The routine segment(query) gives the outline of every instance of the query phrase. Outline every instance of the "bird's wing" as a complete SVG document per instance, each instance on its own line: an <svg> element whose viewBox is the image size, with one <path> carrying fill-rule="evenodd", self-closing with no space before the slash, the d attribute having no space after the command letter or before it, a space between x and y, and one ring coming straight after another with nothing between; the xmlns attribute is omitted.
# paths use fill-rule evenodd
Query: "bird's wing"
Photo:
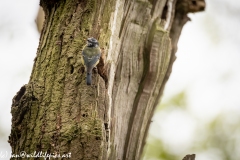
<svg viewBox="0 0 240 160"><path fill-rule="evenodd" d="M85 65L87 66L88 70L92 70L95 66L99 60L100 59L101 53L100 48L88 49L90 48L85 48L82 53Z"/></svg>
<svg viewBox="0 0 240 160"><path fill-rule="evenodd" d="M98 54L92 57L93 58L88 58L88 63L91 65L93 65L97 63L98 60L99 62L100 54Z"/></svg>
<svg viewBox="0 0 240 160"><path fill-rule="evenodd" d="M86 51L85 53L83 49L82 54L82 55L84 62L85 66L88 62L88 57L86 53Z"/></svg>

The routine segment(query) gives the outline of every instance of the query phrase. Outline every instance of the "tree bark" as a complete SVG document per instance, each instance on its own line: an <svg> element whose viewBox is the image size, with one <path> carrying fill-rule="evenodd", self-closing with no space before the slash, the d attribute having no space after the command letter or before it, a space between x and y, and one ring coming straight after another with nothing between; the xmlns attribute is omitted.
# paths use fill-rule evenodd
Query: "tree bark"
<svg viewBox="0 0 240 160"><path fill-rule="evenodd" d="M92 160L96 159L103 160L140 160L150 122L154 109L158 104L166 82L170 76L172 65L175 59L175 53L177 49L177 44L183 25L189 20L186 13L204 10L205 5L204 1L177 0L97 0L80 1L72 0L40 0L40 4L43 8L45 13L45 20L31 76L28 84L24 85L13 99L12 110L12 128L9 140L14 155L24 150L28 154L41 152L56 155L70 157L74 160ZM102 56L98 65L98 73L93 74L93 83L90 87L86 85L86 75L81 59L81 51L85 43L85 39L92 36L98 39L102 48Z"/></svg>

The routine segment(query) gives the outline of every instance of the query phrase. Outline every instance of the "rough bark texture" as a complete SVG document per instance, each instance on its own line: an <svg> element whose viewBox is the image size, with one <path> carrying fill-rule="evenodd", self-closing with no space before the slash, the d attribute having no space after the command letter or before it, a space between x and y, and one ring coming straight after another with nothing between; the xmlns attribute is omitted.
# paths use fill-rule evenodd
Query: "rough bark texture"
<svg viewBox="0 0 240 160"><path fill-rule="evenodd" d="M195 154L191 154L193 155L187 155L182 159L185 160L195 160Z"/></svg>
<svg viewBox="0 0 240 160"><path fill-rule="evenodd" d="M171 72L172 65L175 59L175 53L177 49L177 43L183 26L188 20L187 13L203 10L205 6L204 1L170 0L91 0L87 1L65 0L41 0L40 4L45 12L45 23L41 35L38 49L29 83L22 87L13 100L12 109L12 130L9 140L13 153L25 152L30 153L42 151L51 154L70 155L72 159L92 160L96 159L107 160L139 160L142 152L150 122L153 112L159 101L166 82ZM98 38L102 49L102 57L98 66L98 74L93 74L93 85L86 86L86 76L81 60L81 51L85 43L85 39L91 36Z"/></svg>

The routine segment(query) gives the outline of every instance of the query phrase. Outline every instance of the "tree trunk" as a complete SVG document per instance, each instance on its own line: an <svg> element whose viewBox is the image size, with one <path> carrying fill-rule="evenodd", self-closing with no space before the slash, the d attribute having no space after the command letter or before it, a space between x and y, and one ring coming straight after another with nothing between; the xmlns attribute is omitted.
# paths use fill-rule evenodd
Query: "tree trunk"
<svg viewBox="0 0 240 160"><path fill-rule="evenodd" d="M38 157L37 153L48 154L69 157L74 160L92 160L96 159L103 160L139 160L142 152L150 122L154 109L158 103L167 80L171 72L172 65L175 59L175 53L177 49L177 43L183 26L188 20L187 13L203 10L205 6L204 1L176 0L92 0L85 1L65 0L41 0L40 4L45 12L45 23L41 35L38 49L29 83L23 86L13 99L12 110L12 128L9 140L12 149L12 153L17 154L21 151L25 151L29 156ZM86 75L81 59L81 51L85 43L85 39L93 36L99 40L102 51L102 56L98 65L98 73L93 74L93 83L90 87L86 85Z"/></svg>

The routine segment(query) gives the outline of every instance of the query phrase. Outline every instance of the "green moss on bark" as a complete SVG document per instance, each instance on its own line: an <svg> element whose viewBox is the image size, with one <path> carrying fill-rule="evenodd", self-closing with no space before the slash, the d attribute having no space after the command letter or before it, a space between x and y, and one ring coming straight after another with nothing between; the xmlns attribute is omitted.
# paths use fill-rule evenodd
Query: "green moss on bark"
<svg viewBox="0 0 240 160"><path fill-rule="evenodd" d="M13 103L12 114L17 118L17 113L23 110L24 112L20 118L20 122L16 123L13 120L13 125L10 137L10 142L14 153L23 150L29 153L36 151L40 151L60 154L70 152L72 153L72 159L105 159L107 153L106 146L107 144L105 135L104 120L104 115L101 111L106 109L104 105L99 106L99 102L104 96L99 94L98 88L99 83L104 83L97 74L92 75L94 83L91 87L86 85L86 77L81 60L81 51L86 42L86 38L93 36L99 39L100 45L107 47L111 33L108 26L112 9L112 5L114 1L104 4L100 1L94 0L78 2L71 0L54 2L54 3L42 0L41 2L46 13L46 18L32 72L26 93L24 95L25 99L21 100L21 104ZM103 9L100 12L98 6Z"/></svg>

